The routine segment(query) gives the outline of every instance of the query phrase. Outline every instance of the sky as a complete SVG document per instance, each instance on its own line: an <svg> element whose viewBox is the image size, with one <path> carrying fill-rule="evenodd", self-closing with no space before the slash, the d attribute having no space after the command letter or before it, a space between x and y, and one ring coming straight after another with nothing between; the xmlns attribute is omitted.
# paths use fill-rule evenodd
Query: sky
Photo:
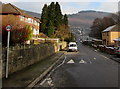
<svg viewBox="0 0 120 89"><path fill-rule="evenodd" d="M114 13L118 11L118 4L119 0L102 0L104 1L100 0L65 0L67 1L63 0L2 0L3 3L11 3L16 6L20 8L21 9L34 12L41 13L42 9L44 5L44 4L48 4L49 6L50 2L54 1L54 2L58 1L61 6L62 13L65 14L74 14L80 11L87 10L93 10L107 12Z"/></svg>

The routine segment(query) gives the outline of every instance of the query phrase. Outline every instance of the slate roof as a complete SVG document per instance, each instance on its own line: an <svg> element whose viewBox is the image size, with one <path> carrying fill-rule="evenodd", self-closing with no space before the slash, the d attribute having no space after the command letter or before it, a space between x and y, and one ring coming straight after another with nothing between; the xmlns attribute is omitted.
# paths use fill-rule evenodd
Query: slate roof
<svg viewBox="0 0 120 89"><path fill-rule="evenodd" d="M0 12L2 14L8 14L21 15L26 17L31 18L37 21L38 22L40 22L40 20L36 18L35 18L24 11L20 9L14 5L13 5L10 3L6 4L2 4L2 12Z"/></svg>
<svg viewBox="0 0 120 89"><path fill-rule="evenodd" d="M115 41L120 41L120 37L115 39L113 40Z"/></svg>
<svg viewBox="0 0 120 89"><path fill-rule="evenodd" d="M102 31L103 32L116 31L120 32L120 26L116 25L112 25L114 26L111 26Z"/></svg>

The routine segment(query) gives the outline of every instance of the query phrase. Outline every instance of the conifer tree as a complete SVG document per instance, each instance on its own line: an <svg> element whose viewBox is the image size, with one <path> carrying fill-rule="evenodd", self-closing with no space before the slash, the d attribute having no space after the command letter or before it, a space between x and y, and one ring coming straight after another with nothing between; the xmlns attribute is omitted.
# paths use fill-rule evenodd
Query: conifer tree
<svg viewBox="0 0 120 89"><path fill-rule="evenodd" d="M67 27L68 25L68 16L65 14L63 18L63 25L64 23Z"/></svg>
<svg viewBox="0 0 120 89"><path fill-rule="evenodd" d="M40 28L41 26L41 30L43 33L47 33L47 28L48 16L48 8L46 4L45 4L42 10L41 21L42 22Z"/></svg>
<svg viewBox="0 0 120 89"><path fill-rule="evenodd" d="M53 25L53 23L50 19L48 26L48 31L47 35L50 37L52 37L54 34L54 29L55 29Z"/></svg>
<svg viewBox="0 0 120 89"><path fill-rule="evenodd" d="M55 26L57 27L62 24L62 14L60 6L58 2L56 2L55 7Z"/></svg>
<svg viewBox="0 0 120 89"><path fill-rule="evenodd" d="M53 1L48 7L48 25L50 21L53 25L54 27L55 17L55 5Z"/></svg>

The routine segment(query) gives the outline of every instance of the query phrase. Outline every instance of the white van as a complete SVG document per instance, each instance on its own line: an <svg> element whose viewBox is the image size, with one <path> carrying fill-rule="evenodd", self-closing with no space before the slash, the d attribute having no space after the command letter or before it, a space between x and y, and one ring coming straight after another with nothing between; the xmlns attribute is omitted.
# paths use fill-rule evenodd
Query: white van
<svg viewBox="0 0 120 89"><path fill-rule="evenodd" d="M68 45L68 51L76 51L77 53L78 49L76 42L70 42Z"/></svg>

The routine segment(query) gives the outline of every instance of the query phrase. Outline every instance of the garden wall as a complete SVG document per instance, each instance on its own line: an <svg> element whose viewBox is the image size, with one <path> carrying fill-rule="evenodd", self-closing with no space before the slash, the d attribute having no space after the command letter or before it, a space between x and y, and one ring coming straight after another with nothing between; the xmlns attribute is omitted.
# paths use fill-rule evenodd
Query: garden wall
<svg viewBox="0 0 120 89"><path fill-rule="evenodd" d="M55 48L56 48L54 44L52 43L43 43L45 44L33 45L21 46L17 46L10 48L9 61L9 74L13 74L12 73L22 69L39 61L55 53ZM5 71L6 59L6 52L7 54L6 48L3 48L2 53L2 77L6 76L5 75Z"/></svg>

